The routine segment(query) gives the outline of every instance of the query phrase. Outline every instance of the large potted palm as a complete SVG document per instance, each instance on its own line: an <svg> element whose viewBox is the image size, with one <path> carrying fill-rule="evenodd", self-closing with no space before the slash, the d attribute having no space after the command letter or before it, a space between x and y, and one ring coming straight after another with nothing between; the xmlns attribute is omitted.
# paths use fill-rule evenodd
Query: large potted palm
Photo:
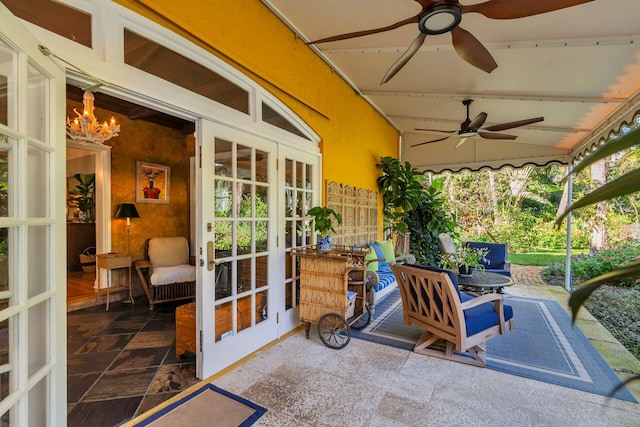
<svg viewBox="0 0 640 427"><path fill-rule="evenodd" d="M323 250L328 250L332 248L332 236L330 232L335 232L333 225L333 220L338 224L342 224L342 216L334 210L330 208L322 206L317 206L312 208L307 213L314 218L314 228L318 234L317 239L317 248Z"/></svg>

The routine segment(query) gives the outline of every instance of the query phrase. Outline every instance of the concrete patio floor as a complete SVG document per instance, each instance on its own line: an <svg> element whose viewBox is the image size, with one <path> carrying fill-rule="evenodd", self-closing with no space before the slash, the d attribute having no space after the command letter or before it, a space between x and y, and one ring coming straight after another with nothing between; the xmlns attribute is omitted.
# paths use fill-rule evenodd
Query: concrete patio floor
<svg viewBox="0 0 640 427"><path fill-rule="evenodd" d="M298 331L207 381L265 407L269 410L255 425L260 426L493 426L640 426L640 405L494 371L444 360L353 338L347 347L338 351L325 347L313 332L308 340L302 331ZM640 374L640 361L619 344L586 310L582 310L577 325L622 379L634 372ZM568 294L561 288L537 284L520 284L523 279L535 283L537 279L515 274L516 284L508 289L508 294L556 300L565 308ZM640 402L640 384L636 380L628 388Z"/></svg>

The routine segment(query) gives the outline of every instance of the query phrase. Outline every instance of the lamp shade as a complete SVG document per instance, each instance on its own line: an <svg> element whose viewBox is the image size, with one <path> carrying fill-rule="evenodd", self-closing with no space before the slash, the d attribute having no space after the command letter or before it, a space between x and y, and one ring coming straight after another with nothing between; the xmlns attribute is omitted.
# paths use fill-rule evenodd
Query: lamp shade
<svg viewBox="0 0 640 427"><path fill-rule="evenodd" d="M115 215L115 218L138 218L140 217L138 212L134 204L130 203L125 203L121 204L117 211Z"/></svg>

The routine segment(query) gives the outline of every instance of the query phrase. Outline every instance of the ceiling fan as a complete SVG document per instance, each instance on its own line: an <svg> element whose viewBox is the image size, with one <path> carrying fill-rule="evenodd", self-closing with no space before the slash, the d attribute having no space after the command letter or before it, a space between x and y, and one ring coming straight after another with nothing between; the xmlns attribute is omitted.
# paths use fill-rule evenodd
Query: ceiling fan
<svg viewBox="0 0 640 427"><path fill-rule="evenodd" d="M418 51L423 44L427 35L435 35L451 32L454 49L462 59L474 66L488 73L492 72L497 66L496 62L486 48L470 33L459 26L463 14L472 12L479 13L490 19L515 19L554 11L589 2L594 0L490 0L482 3L471 5L461 5L459 0L414 0L423 7L419 14L384 27L368 30L353 32L320 39L307 43L314 44L343 40L384 32L398 28L408 24L418 24L419 34L407 50L388 70L380 83L385 83L395 76Z"/></svg>
<svg viewBox="0 0 640 427"><path fill-rule="evenodd" d="M487 113L483 112L479 113L472 121L469 116L469 107L473 100L471 99L466 99L461 102L466 106L467 111L466 120L462 122L458 131L446 131L431 129L414 129L419 131L444 132L451 133L448 136L441 138L412 145L413 147L445 140L457 134L460 139L454 148L458 149L468 138L478 136L484 139L515 140L517 136L513 135L498 133L497 132L527 125L538 122L543 121L545 117L539 117L504 123L481 128L487 119Z"/></svg>

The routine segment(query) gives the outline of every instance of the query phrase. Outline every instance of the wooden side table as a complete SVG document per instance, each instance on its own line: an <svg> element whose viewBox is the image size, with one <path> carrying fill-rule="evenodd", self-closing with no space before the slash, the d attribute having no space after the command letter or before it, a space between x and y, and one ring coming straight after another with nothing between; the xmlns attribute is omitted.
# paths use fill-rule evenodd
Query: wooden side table
<svg viewBox="0 0 640 427"><path fill-rule="evenodd" d="M176 323L176 357L181 357L186 351L196 354L196 303L192 302L184 305L178 306L175 311Z"/></svg>
<svg viewBox="0 0 640 427"><path fill-rule="evenodd" d="M132 294L132 279L131 275L132 259L132 255L125 253L109 253L107 254L97 254L96 257L98 284L98 293L96 299L96 304L103 291L103 289L106 290L107 301L106 302L106 310L109 311L110 295L111 292L129 291L129 299L133 305L134 301ZM120 268L128 268L128 286L116 286L112 287L111 280L111 271ZM101 278L100 269L107 269L108 283L104 289L101 285Z"/></svg>

